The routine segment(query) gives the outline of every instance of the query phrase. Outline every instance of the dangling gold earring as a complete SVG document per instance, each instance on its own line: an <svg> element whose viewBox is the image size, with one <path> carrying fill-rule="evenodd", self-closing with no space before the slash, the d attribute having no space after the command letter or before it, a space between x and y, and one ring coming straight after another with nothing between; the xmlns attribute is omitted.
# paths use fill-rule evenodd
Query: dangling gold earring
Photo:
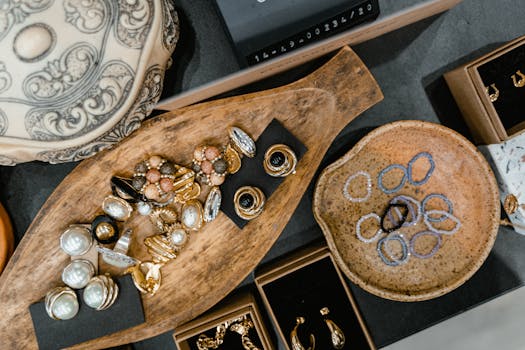
<svg viewBox="0 0 525 350"><path fill-rule="evenodd" d="M496 86L496 84L491 84L489 88L487 85L486 90L486 92L488 95L491 102L495 102L498 100L500 93ZM490 93L490 89L491 87L494 91L494 93Z"/></svg>
<svg viewBox="0 0 525 350"><path fill-rule="evenodd" d="M525 74L523 74L519 69L516 73L516 74L513 74L511 78L512 78L513 82L515 87L520 88L525 86ZM516 77L517 74L520 77L520 78L519 82Z"/></svg>
<svg viewBox="0 0 525 350"><path fill-rule="evenodd" d="M305 321L304 317L297 317L296 320L296 324L290 334L290 338L292 346L292 350L314 350L315 348L315 338L313 334L310 334L310 347L307 349L303 346L297 334L297 329L299 325L304 323Z"/></svg>
<svg viewBox="0 0 525 350"><path fill-rule="evenodd" d="M328 327L330 331L331 335L332 344L335 349L341 349L344 347L345 343L345 336L343 332L333 321L328 318L328 314L330 313L329 308L325 307L320 310L321 315L323 316L324 320Z"/></svg>

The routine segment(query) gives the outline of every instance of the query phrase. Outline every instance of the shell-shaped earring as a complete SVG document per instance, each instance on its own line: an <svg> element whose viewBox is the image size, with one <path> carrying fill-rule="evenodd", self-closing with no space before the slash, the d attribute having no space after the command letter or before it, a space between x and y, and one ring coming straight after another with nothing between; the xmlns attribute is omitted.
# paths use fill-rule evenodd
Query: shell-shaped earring
<svg viewBox="0 0 525 350"><path fill-rule="evenodd" d="M341 349L344 347L345 343L345 336L342 330L335 323L335 322L328 318L328 314L330 313L329 308L325 307L320 310L321 315L323 316L324 320L328 327L330 331L332 344L335 349Z"/></svg>
<svg viewBox="0 0 525 350"><path fill-rule="evenodd" d="M290 339L292 346L292 350L314 350L315 348L315 336L312 334L310 334L310 346L307 348L304 347L301 342L298 336L297 331L298 327L305 322L305 321L304 317L297 317L296 320L296 324L290 334Z"/></svg>
<svg viewBox="0 0 525 350"><path fill-rule="evenodd" d="M525 86L525 74L523 74L519 69L516 73L516 74L513 74L511 78L515 87L520 88ZM520 76L520 80L517 80L516 75Z"/></svg>
<svg viewBox="0 0 525 350"><path fill-rule="evenodd" d="M491 84L490 87L486 86L486 91L489 97L490 101L494 103L495 102L498 100L500 93L501 92L497 89L496 84ZM491 88L492 88L494 92L492 93L490 92Z"/></svg>

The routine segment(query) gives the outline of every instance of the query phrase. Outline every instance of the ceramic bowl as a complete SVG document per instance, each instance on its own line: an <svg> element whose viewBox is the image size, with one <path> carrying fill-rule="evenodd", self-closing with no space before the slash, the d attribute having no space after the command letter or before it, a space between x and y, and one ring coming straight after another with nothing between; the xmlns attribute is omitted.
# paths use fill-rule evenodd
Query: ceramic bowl
<svg viewBox="0 0 525 350"><path fill-rule="evenodd" d="M318 180L314 197L314 215L321 227L336 261L349 279L371 293L389 299L401 301L418 301L438 297L460 286L477 271L488 255L494 243L499 226L500 210L497 184L489 165L473 144L454 131L440 125L419 121L400 121L377 128L362 139L343 157L325 169ZM420 205L431 193L447 197L451 204L450 215L431 210L449 211L446 202L435 197L427 201L419 216L415 213L413 221L408 211L397 217L400 224L403 214L408 216L406 225L391 233L388 229L395 228L385 214L389 203L399 195L410 196ZM378 232L381 226L378 218L385 217L382 232ZM425 157L413 158L423 151L433 162ZM431 229L441 233L419 234Z"/></svg>

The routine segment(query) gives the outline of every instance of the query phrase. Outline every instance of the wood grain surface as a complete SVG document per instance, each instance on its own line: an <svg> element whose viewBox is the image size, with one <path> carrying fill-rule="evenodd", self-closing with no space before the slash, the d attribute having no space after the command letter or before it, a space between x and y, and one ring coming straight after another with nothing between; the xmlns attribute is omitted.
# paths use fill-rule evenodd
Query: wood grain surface
<svg viewBox="0 0 525 350"><path fill-rule="evenodd" d="M102 152L90 159L81 162L56 189L38 213L0 279L0 336L2 349L34 349L37 345L28 308L30 304L42 299L48 290L61 283L60 275L69 258L59 248L59 235L69 224L90 222L101 210L100 206L104 197L110 193L109 181L112 174L131 176L135 164L150 155L159 154L180 164L190 164L195 146L205 142L223 144L227 142L227 128L236 124L257 138L273 118L277 119L309 149L297 166L297 174L287 177L267 202L264 212L241 230L223 214L192 236L180 256L162 269L164 282L155 297L142 297L146 321L142 325L81 344L75 347L98 349L137 341L160 334L194 318L214 305L235 288L256 266L275 242L293 213L326 151L340 130L361 113L381 100L383 96L376 82L362 62L350 48L344 48L330 61L316 72L290 85L267 91L194 105L153 118L112 150ZM131 254L143 261L151 259L143 244L143 238L155 233L154 226L145 218L135 213L124 225L134 229L136 239L131 246Z"/></svg>

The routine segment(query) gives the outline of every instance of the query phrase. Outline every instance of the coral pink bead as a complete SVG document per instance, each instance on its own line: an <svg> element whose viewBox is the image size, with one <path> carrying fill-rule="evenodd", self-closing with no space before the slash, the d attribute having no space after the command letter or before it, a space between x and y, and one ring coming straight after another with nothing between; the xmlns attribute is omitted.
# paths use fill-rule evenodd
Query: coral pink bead
<svg viewBox="0 0 525 350"><path fill-rule="evenodd" d="M155 183L159 181L161 177L159 170L155 169L150 169L146 174L146 179L151 183Z"/></svg>
<svg viewBox="0 0 525 350"><path fill-rule="evenodd" d="M194 159L198 161L202 161L205 159L204 152L205 146L198 146L194 151Z"/></svg>
<svg viewBox="0 0 525 350"><path fill-rule="evenodd" d="M212 163L206 160L205 160L201 162L201 169L203 173L207 174L211 174L213 170L213 166Z"/></svg>
<svg viewBox="0 0 525 350"><path fill-rule="evenodd" d="M214 160L216 158L220 155L220 152L217 147L212 146L208 146L205 151L205 155L206 159L210 160Z"/></svg>
<svg viewBox="0 0 525 350"><path fill-rule="evenodd" d="M160 186L163 192L170 192L173 188L173 182L171 179L167 178L164 178L160 180Z"/></svg>
<svg viewBox="0 0 525 350"><path fill-rule="evenodd" d="M210 181L212 185L218 186L222 184L225 180L225 178L224 176L220 176L216 174L212 174L210 177Z"/></svg>
<svg viewBox="0 0 525 350"><path fill-rule="evenodd" d="M157 200L159 197L159 195L157 187L153 184L148 184L144 190L144 194L148 199Z"/></svg>
<svg viewBox="0 0 525 350"><path fill-rule="evenodd" d="M159 166L162 161L162 158L159 156L156 155L149 158L148 162L150 166L150 167L154 168Z"/></svg>

